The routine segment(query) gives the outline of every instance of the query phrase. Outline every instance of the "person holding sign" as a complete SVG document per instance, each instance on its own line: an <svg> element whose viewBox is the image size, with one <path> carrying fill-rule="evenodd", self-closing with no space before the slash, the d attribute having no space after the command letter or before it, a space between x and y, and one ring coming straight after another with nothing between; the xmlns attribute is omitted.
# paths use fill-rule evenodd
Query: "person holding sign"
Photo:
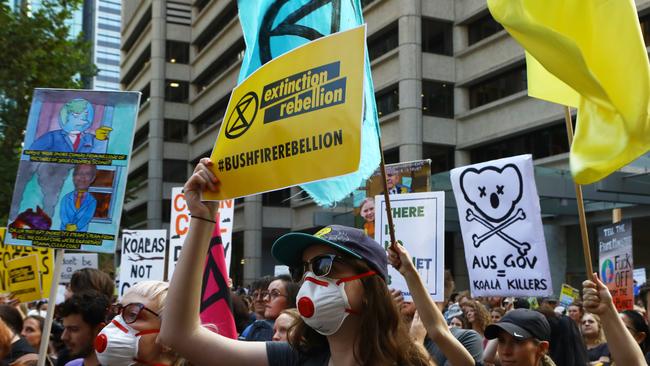
<svg viewBox="0 0 650 366"><path fill-rule="evenodd" d="M605 284L599 278L595 272L590 280L583 281L583 305L585 310L589 313L595 314L599 316L602 322L602 328L608 343L611 358L617 365L636 366L647 365L642 352L636 341L630 332L626 329L625 324L618 314L613 302L613 298Z"/></svg>
<svg viewBox="0 0 650 366"><path fill-rule="evenodd" d="M214 202L201 202L200 197L204 190L219 191L219 181L209 168L214 164L208 159L202 159L185 185L184 190L192 218L189 232L171 282L167 304L163 315L159 341L171 347L197 366L215 365L215 360L224 365L370 365L398 364L411 365L432 365L429 357L411 341L386 285L387 259L382 247L364 234L361 230L339 226L330 226L315 235L300 233L287 234L274 243L273 254L280 262L294 268L293 273L302 280L297 299L301 319L289 336L289 343L244 342L228 339L201 327L196 310L199 306L203 260L215 222L211 218L215 217L217 206ZM401 272L409 276L417 306L428 330L441 333L448 332L447 326L438 311L440 321L434 323L431 314L437 311L418 275L408 260L402 260ZM449 351L464 356L457 366L475 365L470 356L457 341L455 347Z"/></svg>

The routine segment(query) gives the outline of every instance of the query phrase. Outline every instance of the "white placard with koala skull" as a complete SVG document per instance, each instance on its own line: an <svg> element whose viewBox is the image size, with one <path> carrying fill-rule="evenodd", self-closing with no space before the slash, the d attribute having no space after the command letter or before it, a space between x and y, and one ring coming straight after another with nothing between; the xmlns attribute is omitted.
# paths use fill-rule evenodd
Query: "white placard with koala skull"
<svg viewBox="0 0 650 366"><path fill-rule="evenodd" d="M545 296L553 294L538 194L534 178L534 170L531 155L522 155L453 169L449 175L457 204L470 280L471 296Z"/></svg>

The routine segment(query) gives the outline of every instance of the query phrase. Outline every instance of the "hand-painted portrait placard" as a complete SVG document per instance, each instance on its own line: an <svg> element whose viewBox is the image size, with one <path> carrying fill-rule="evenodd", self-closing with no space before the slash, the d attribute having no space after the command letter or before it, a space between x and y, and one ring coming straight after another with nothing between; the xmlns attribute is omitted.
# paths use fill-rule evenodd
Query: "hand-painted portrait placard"
<svg viewBox="0 0 650 366"><path fill-rule="evenodd" d="M431 160L420 160L416 161L406 162L386 165L386 181L388 190L390 195L397 194L426 192L430 191L430 180L431 170L430 168ZM366 234L372 238L375 238L375 219L376 215L375 200L375 195L383 195L384 188L380 169L377 169L367 181L365 185L358 189L354 194L354 202L355 226L363 229Z"/></svg>
<svg viewBox="0 0 650 366"><path fill-rule="evenodd" d="M113 253L115 245L126 187L127 174L140 93L136 92L107 92L79 90L36 89L28 119L23 149L11 205L6 244Z"/></svg>
<svg viewBox="0 0 650 366"><path fill-rule="evenodd" d="M453 169L450 173L450 177L458 209L472 296L547 296L553 293L545 240L541 218L541 211L534 176L534 171L531 155L522 155Z"/></svg>

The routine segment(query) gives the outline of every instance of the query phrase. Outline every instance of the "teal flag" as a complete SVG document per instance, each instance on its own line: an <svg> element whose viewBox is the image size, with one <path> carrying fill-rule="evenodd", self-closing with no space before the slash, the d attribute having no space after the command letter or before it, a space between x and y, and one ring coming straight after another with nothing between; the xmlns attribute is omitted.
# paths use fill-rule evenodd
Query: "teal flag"
<svg viewBox="0 0 650 366"><path fill-rule="evenodd" d="M274 58L315 39L364 24L359 0L238 0L239 16L243 31L246 49L238 82L242 81L262 65ZM329 206L345 198L376 170L380 161L380 153L378 140L379 127L369 60L366 51L364 90L364 112L361 141L362 146L359 169L354 173L317 182L305 184L301 186L318 205Z"/></svg>

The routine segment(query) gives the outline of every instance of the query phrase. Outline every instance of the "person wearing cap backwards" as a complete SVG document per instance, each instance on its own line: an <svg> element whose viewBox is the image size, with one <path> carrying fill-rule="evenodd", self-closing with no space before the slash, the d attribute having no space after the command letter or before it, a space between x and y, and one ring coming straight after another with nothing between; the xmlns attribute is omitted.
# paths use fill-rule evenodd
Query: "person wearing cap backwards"
<svg viewBox="0 0 650 366"><path fill-rule="evenodd" d="M200 202L201 192L207 190L218 191L219 181L209 168L214 164L204 157L184 186L185 195L192 218L190 228L170 285L166 306L163 315L159 341L169 346L197 366L228 365L246 366L263 365L429 365L433 364L424 350L410 339L387 287L387 257L384 248L365 235L361 230L332 225L314 235L290 233L277 240L272 249L272 253L278 261L291 267L294 278L302 280L297 300L301 318L290 333L288 343L266 342L245 342L228 339L201 327L198 314L203 263L213 228L217 207L216 202ZM455 366L475 365L473 359L449 331L440 311L435 307L406 252L400 247L392 254L391 261L405 277L426 329L449 355Z"/></svg>

